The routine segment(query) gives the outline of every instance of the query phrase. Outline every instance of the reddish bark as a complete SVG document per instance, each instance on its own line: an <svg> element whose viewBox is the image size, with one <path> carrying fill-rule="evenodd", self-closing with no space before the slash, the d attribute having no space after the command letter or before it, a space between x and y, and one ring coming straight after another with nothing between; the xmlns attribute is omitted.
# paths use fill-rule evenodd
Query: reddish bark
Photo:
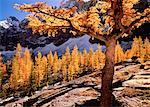
<svg viewBox="0 0 150 107"><path fill-rule="evenodd" d="M101 107L111 107L112 102L111 104L110 101L111 103L112 93L112 84L114 72L115 56L115 51L116 39L114 38L109 38L108 42L107 40L106 43L106 60L104 68L102 71L102 81L101 96L101 104L100 102Z"/></svg>

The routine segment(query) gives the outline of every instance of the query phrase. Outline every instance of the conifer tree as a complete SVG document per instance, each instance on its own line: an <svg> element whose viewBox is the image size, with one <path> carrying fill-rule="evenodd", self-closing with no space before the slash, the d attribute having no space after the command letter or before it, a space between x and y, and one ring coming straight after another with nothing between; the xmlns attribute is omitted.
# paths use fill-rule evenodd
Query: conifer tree
<svg viewBox="0 0 150 107"><path fill-rule="evenodd" d="M75 35L87 34L100 40L104 41L106 45L106 58L105 65L102 71L102 85L101 106L104 107L110 107L111 103L112 89L112 84L114 71L115 57L115 49L116 41L120 38L126 36L130 36L132 31L146 21L150 21L150 7L148 6L144 8L142 12L137 10L140 10L134 6L140 1L138 0L106 0L102 1L98 0L95 1L94 5L89 5L88 9L78 12L76 7L71 7L67 9L65 8L53 8L44 3L39 2L32 5L31 4L17 5L16 4L16 8L27 12L29 12L33 15L28 16L28 18L29 22L28 27L32 29L33 33L46 34L50 35L54 37L60 30L65 29L71 33ZM84 4L84 0L82 3Z"/></svg>
<svg viewBox="0 0 150 107"><path fill-rule="evenodd" d="M47 71L45 75L45 79L47 86L50 81L51 83L52 78L51 78L53 71L52 73L53 62L54 58L53 57L52 51L50 51L50 52L47 56L47 61L48 63L47 67Z"/></svg>
<svg viewBox="0 0 150 107"><path fill-rule="evenodd" d="M63 55L62 58L61 71L62 69L63 80L64 82L67 81L67 74L68 76L67 69L67 63L66 65L67 61L66 55Z"/></svg>
<svg viewBox="0 0 150 107"><path fill-rule="evenodd" d="M35 80L37 87L40 87L41 81L43 78L43 71L44 73L43 69L42 56L42 55L39 51L37 57L35 57L35 61L34 70L35 76Z"/></svg>
<svg viewBox="0 0 150 107"><path fill-rule="evenodd" d="M83 53L79 52L79 64L80 70L82 73L84 69L85 71L84 66L84 58Z"/></svg>
<svg viewBox="0 0 150 107"><path fill-rule="evenodd" d="M99 59L98 52L97 50L94 54L94 68L95 70L99 70L100 68L100 64Z"/></svg>
<svg viewBox="0 0 150 107"><path fill-rule="evenodd" d="M74 66L75 74L73 74L77 76L79 69L79 57L78 53L79 55L78 51L78 47L76 46L75 46L72 52L71 57L71 61L73 65L71 66Z"/></svg>
<svg viewBox="0 0 150 107"><path fill-rule="evenodd" d="M59 65L58 56L56 52L54 54L54 58L52 70L54 75L54 78L57 79L58 75L58 63Z"/></svg>
<svg viewBox="0 0 150 107"><path fill-rule="evenodd" d="M94 53L92 48L91 47L88 55L88 65L89 63L88 67L90 68L90 66L93 71L94 65Z"/></svg>
<svg viewBox="0 0 150 107"><path fill-rule="evenodd" d="M42 62L41 63L42 63L42 70L43 70L43 80L44 80L44 82L46 82L46 85L48 86L48 81L45 80L49 80L47 78L48 77L48 73L47 72L50 72L48 71L48 60L47 60L47 57L45 56L42 57ZM47 76L46 75L47 75ZM45 76L46 76L46 77Z"/></svg>
<svg viewBox="0 0 150 107"><path fill-rule="evenodd" d="M125 60L124 55L123 49L121 47L119 43L118 41L115 49L115 63L121 62Z"/></svg>
<svg viewBox="0 0 150 107"><path fill-rule="evenodd" d="M1 55L1 52L0 54L0 70L2 74L2 75L6 74L7 70L6 72L6 64L3 63L3 59Z"/></svg>
<svg viewBox="0 0 150 107"><path fill-rule="evenodd" d="M0 93L2 89L2 83L3 77L6 72L6 65L2 63L4 62L1 60L3 60L0 52Z"/></svg>
<svg viewBox="0 0 150 107"><path fill-rule="evenodd" d="M147 37L144 41L145 54L144 60L145 59L146 60L150 60L150 43L148 38Z"/></svg>
<svg viewBox="0 0 150 107"><path fill-rule="evenodd" d="M34 66L32 66L32 69L31 74L29 80L29 90L28 94L31 95L32 95L33 92L37 90L38 86L37 87L36 77L37 79L36 72L34 69Z"/></svg>
<svg viewBox="0 0 150 107"><path fill-rule="evenodd" d="M105 63L105 55L102 51L102 45L101 47L98 43L98 47L97 51L99 62L102 69L102 65L106 64Z"/></svg>
<svg viewBox="0 0 150 107"><path fill-rule="evenodd" d="M66 58L66 63L68 66L71 60L70 51L69 47L67 47L66 50L65 54Z"/></svg>
<svg viewBox="0 0 150 107"><path fill-rule="evenodd" d="M23 81L24 81L26 85L29 84L29 79L31 74L33 63L31 59L31 55L29 50L30 49L26 48L24 53L23 60L23 64L24 64L22 69L23 73L22 72L23 77Z"/></svg>
<svg viewBox="0 0 150 107"><path fill-rule="evenodd" d="M17 44L17 48L16 49L14 58L12 60L12 71L9 82L10 82L10 87L14 89L15 90L16 90L20 87L18 87L21 81L22 81L21 78L21 71L20 73L21 69L20 64L22 63L21 54L22 50L21 52L22 48L20 44Z"/></svg>
<svg viewBox="0 0 150 107"><path fill-rule="evenodd" d="M136 36L133 40L132 47L131 49L126 51L125 56L126 54L126 59L130 59L134 56L139 56L139 47L138 43L139 45L138 38Z"/></svg>
<svg viewBox="0 0 150 107"><path fill-rule="evenodd" d="M137 57L140 58L141 62L145 61L144 60L145 52L145 50L143 46L143 42L141 36L139 36L138 41L138 48L139 46L138 50L137 54L138 53Z"/></svg>
<svg viewBox="0 0 150 107"><path fill-rule="evenodd" d="M75 71L75 69L73 65L73 63L72 61L69 65L68 70L68 80L70 80L70 81L74 79Z"/></svg>
<svg viewBox="0 0 150 107"><path fill-rule="evenodd" d="M88 62L88 54L85 48L83 51L84 64L85 69L87 72Z"/></svg>

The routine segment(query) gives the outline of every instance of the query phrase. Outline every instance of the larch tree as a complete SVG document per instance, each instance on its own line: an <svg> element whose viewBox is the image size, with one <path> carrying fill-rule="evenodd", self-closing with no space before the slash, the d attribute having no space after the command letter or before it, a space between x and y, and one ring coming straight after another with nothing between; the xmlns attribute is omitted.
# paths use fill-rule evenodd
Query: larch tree
<svg viewBox="0 0 150 107"><path fill-rule="evenodd" d="M147 37L144 41L145 54L144 60L145 59L146 60L150 60L150 43Z"/></svg>
<svg viewBox="0 0 150 107"><path fill-rule="evenodd" d="M23 73L23 79L26 85L29 84L29 81L32 69L33 63L31 59L31 55L29 49L26 48L24 54L23 59L22 57L24 66L23 69L24 72Z"/></svg>
<svg viewBox="0 0 150 107"><path fill-rule="evenodd" d="M115 49L115 63L117 63L121 62L125 60L125 58L123 50L120 45L118 41Z"/></svg>
<svg viewBox="0 0 150 107"><path fill-rule="evenodd" d="M6 66L7 65L3 64L1 53L0 54L0 90L3 90L2 89L2 81L3 77L6 72ZM0 92L1 92L2 91L0 91Z"/></svg>
<svg viewBox="0 0 150 107"><path fill-rule="evenodd" d="M52 69L54 76L55 79L58 79L58 68L59 62L57 53L55 51L54 56L53 66Z"/></svg>
<svg viewBox="0 0 150 107"><path fill-rule="evenodd" d="M41 80L43 79L43 75L44 71L43 68L42 55L39 51L37 57L35 57L35 62L34 69L33 73L34 71L36 78L35 79L37 87L39 88L41 84Z"/></svg>
<svg viewBox="0 0 150 107"><path fill-rule="evenodd" d="M34 3L36 4L31 4L15 5L16 8L31 13L27 18L29 19L28 27L32 29L33 33L46 34L50 35L51 36L56 36L57 33L62 30L67 29L66 31L69 31L75 35L87 34L92 37L96 38L106 43L106 58L105 65L102 71L102 78L101 99L101 104L100 102L101 107L110 107L111 103L112 91L112 84L114 72L115 56L115 48L116 42L120 37L129 36L130 36L133 29L140 26L140 25L146 21L150 21L150 7L148 6L142 9L142 11L137 8L136 4L138 4L139 0L106 0L100 1L102 0L97 0L95 4L96 5L88 5L90 6L86 10L78 12L76 7L64 8L54 8L44 3L40 2Z"/></svg>
<svg viewBox="0 0 150 107"><path fill-rule="evenodd" d="M51 76L53 72L52 73L53 61L53 55L51 50L50 52L47 56L47 70L45 74L45 78L44 76L45 80L45 81L47 85L48 87L48 85L51 81L51 79L52 81Z"/></svg>
<svg viewBox="0 0 150 107"><path fill-rule="evenodd" d="M88 54L85 48L83 51L84 63L84 67L87 68L88 64Z"/></svg>
<svg viewBox="0 0 150 107"><path fill-rule="evenodd" d="M79 47L75 46L71 54L71 61L73 65L71 66L74 66L74 70L75 70L74 76L77 76L79 69L79 57L78 48Z"/></svg>
<svg viewBox="0 0 150 107"><path fill-rule="evenodd" d="M15 55L12 60L12 72L10 76L9 83L10 83L10 87L14 89L15 90L16 90L20 87L18 87L20 82L22 81L19 81L23 78L21 78L22 68L21 70L22 61L21 55L22 51L22 48L20 44L17 44L16 51L15 50Z"/></svg>
<svg viewBox="0 0 150 107"><path fill-rule="evenodd" d="M61 69L63 78L64 83L67 79L67 65L66 62L67 64L66 60L66 56L64 54L62 57Z"/></svg>
<svg viewBox="0 0 150 107"><path fill-rule="evenodd" d="M88 56L88 66L90 69L90 66L92 71L93 71L94 65L94 53L92 48L90 48Z"/></svg>

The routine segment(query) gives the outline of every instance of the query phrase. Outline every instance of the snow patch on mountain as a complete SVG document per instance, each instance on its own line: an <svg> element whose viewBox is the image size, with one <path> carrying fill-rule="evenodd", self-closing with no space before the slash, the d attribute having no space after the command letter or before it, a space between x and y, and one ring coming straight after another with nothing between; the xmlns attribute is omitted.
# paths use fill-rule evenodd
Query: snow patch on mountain
<svg viewBox="0 0 150 107"><path fill-rule="evenodd" d="M19 25L20 21L15 17L11 16L5 20L1 21L0 22L0 26L6 29L7 29L12 26L19 27Z"/></svg>
<svg viewBox="0 0 150 107"><path fill-rule="evenodd" d="M0 26L1 26L6 29L7 29L11 26L13 25L6 20L2 20L4 21L0 21Z"/></svg>

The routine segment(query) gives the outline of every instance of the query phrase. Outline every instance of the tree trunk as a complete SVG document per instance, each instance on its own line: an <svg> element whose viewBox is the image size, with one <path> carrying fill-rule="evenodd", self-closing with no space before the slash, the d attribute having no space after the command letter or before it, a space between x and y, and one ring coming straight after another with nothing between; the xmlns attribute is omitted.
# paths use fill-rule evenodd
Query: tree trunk
<svg viewBox="0 0 150 107"><path fill-rule="evenodd" d="M114 72L115 56L115 48L116 42L115 38L108 38L110 39L106 41L106 58L105 65L102 71L102 81L101 96L101 104L100 102L101 107L111 107L112 103L112 99L111 101L112 95L112 84Z"/></svg>

